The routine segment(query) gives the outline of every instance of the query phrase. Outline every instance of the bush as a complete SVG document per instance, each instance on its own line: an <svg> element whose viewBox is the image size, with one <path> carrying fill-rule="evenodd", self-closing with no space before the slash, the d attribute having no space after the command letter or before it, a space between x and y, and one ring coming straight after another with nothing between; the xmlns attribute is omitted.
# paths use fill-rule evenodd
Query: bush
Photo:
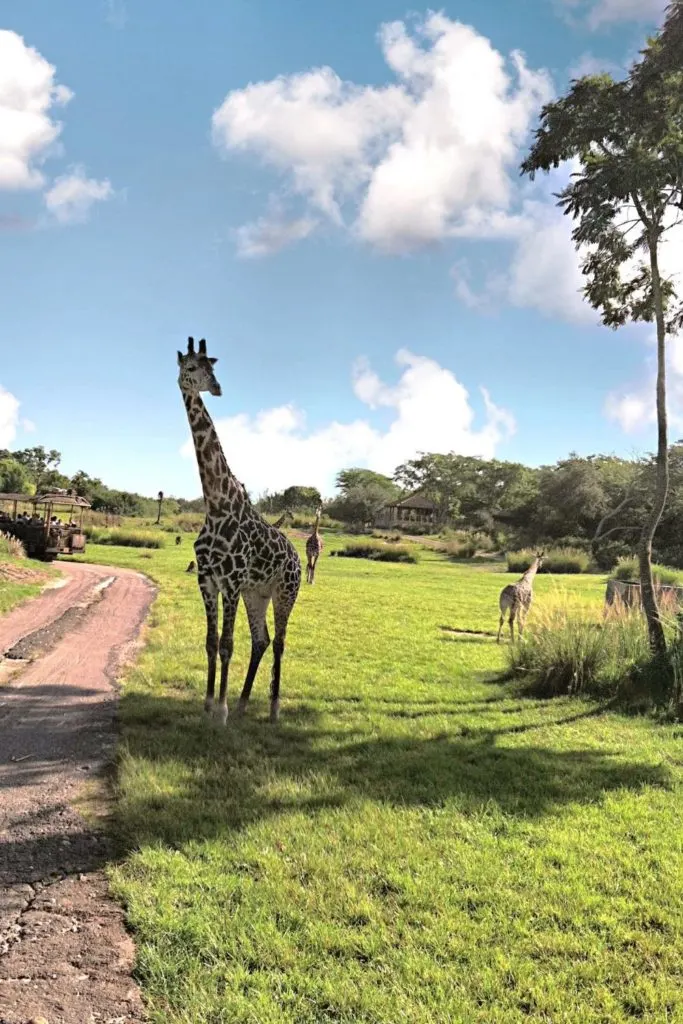
<svg viewBox="0 0 683 1024"><path fill-rule="evenodd" d="M588 695L598 697L625 695L635 672L651 660L645 619L637 610L622 610L599 621L595 611L562 598L548 601L534 616L532 623L520 642L509 646L509 664L513 672L524 677L525 691L538 697L552 697L562 695Z"/></svg>
<svg viewBox="0 0 683 1024"><path fill-rule="evenodd" d="M131 547L160 549L166 546L166 537L161 533L155 533L139 530L113 529L105 529L95 526L85 526L84 532L89 540L94 544Z"/></svg>
<svg viewBox="0 0 683 1024"><path fill-rule="evenodd" d="M683 571L660 565L653 564L652 568L655 585L672 586L683 586ZM638 560L633 556L619 559L613 574L616 579L624 581L632 581L639 582L640 577Z"/></svg>
<svg viewBox="0 0 683 1024"><path fill-rule="evenodd" d="M22 543L19 539L7 534L0 533L0 557L12 559L21 559L26 558L26 552Z"/></svg>
<svg viewBox="0 0 683 1024"><path fill-rule="evenodd" d="M478 551L488 553L494 550L494 543L486 534L462 532L456 532L448 539L434 546L434 550L456 560L473 558Z"/></svg>
<svg viewBox="0 0 683 1024"><path fill-rule="evenodd" d="M572 548L556 548L546 552L539 573L572 574L587 573L590 568L591 560L587 552ZM537 552L531 549L527 549L516 552L507 553L507 571L513 573L524 573L530 567L536 556Z"/></svg>
<svg viewBox="0 0 683 1024"><path fill-rule="evenodd" d="M375 540L360 540L350 544L346 544L344 548L332 553L339 557L356 558L363 558L375 561L387 562L418 563L417 553L405 545L390 544Z"/></svg>
<svg viewBox="0 0 683 1024"><path fill-rule="evenodd" d="M617 699L643 710L659 705L678 715L683 711L683 639L678 631L674 607L669 608L665 625L669 645L665 655L653 657L649 645L645 618L639 610L615 606L603 617L580 602L557 598L548 601L534 616L521 641L509 646L508 660L511 671L522 679L524 693L544 698L567 695Z"/></svg>

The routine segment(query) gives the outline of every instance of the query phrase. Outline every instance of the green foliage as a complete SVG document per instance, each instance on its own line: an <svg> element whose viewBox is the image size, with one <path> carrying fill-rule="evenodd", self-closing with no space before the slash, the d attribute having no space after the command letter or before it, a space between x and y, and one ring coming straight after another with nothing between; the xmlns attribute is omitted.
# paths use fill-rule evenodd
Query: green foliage
<svg viewBox="0 0 683 1024"><path fill-rule="evenodd" d="M553 548L545 552L542 564L539 573L564 574L580 574L589 572L591 562L591 558L584 550L572 548ZM528 549L507 553L507 560L508 572L523 573L529 568L536 557L536 550Z"/></svg>
<svg viewBox="0 0 683 1024"><path fill-rule="evenodd" d="M632 674L650 662L651 658L645 621L640 611L625 611L600 620L594 610L569 601L565 598L545 600L541 609L534 609L521 643L510 644L508 651L510 671L523 682L526 693L545 698L566 695L585 695L595 697L625 697L630 691Z"/></svg>
<svg viewBox="0 0 683 1024"><path fill-rule="evenodd" d="M163 532L156 532L128 529L109 529L96 526L84 526L84 533L93 544L127 547L158 549L164 548L167 542Z"/></svg>
<svg viewBox="0 0 683 1024"><path fill-rule="evenodd" d="M461 532L456 532L451 534L449 538L433 546L435 550L455 560L470 559L478 552L490 552L494 550L494 544L486 534Z"/></svg>
<svg viewBox="0 0 683 1024"><path fill-rule="evenodd" d="M11 456L0 458L0 493L11 493L28 494L35 492L35 485L26 466Z"/></svg>
<svg viewBox="0 0 683 1024"><path fill-rule="evenodd" d="M291 511L315 511L322 503L322 498L317 488L306 486L293 485L281 492L273 494L267 494L260 498L256 506L261 512L279 513L287 509Z"/></svg>
<svg viewBox="0 0 683 1024"><path fill-rule="evenodd" d="M393 480L383 474L362 468L351 468L340 471L337 476L336 483L338 490L345 495L357 488L371 487L379 489L385 492L387 501L400 495L400 490Z"/></svg>
<svg viewBox="0 0 683 1024"><path fill-rule="evenodd" d="M355 486L339 495L326 505L327 516L346 524L361 526L372 523L377 513L386 503L388 499L386 489L382 486L372 483L368 483Z"/></svg>
<svg viewBox="0 0 683 1024"><path fill-rule="evenodd" d="M348 543L342 548L333 553L340 557L367 559L380 562L417 563L419 559L417 552L411 547L394 543L386 543L379 541L367 539Z"/></svg>
<svg viewBox="0 0 683 1024"><path fill-rule="evenodd" d="M652 571L655 584L661 586L683 586L683 571L666 566L653 564ZM634 557L620 558L612 574L617 580L639 582L640 577L638 560Z"/></svg>

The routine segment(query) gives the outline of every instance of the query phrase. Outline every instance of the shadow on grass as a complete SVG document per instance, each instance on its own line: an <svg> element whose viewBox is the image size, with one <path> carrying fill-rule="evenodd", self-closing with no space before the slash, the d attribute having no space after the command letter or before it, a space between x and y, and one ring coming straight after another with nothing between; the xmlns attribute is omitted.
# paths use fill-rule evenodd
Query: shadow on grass
<svg viewBox="0 0 683 1024"><path fill-rule="evenodd" d="M539 745L511 746L500 740L504 734L521 730L509 726L433 736L369 736L323 724L314 708L287 708L280 725L271 729L257 705L244 720L231 720L226 731L210 726L203 720L198 700L127 693L120 709L126 724L126 748L122 760L128 783L116 810L115 830L123 850L159 842L171 845L225 835L267 817L290 811L312 813L365 800L404 807L438 807L453 801L462 813L476 814L494 805L507 815L535 819L568 802L595 803L611 790L668 786L667 769L592 749L561 750ZM584 712L566 721L597 713ZM539 728L547 722L522 728Z"/></svg>

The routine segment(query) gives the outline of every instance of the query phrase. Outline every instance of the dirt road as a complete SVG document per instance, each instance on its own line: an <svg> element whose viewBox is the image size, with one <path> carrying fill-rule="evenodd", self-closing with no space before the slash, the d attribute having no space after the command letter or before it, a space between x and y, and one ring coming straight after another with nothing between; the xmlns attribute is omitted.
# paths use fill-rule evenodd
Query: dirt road
<svg viewBox="0 0 683 1024"><path fill-rule="evenodd" d="M109 899L102 869L111 853L107 839L71 806L87 780L105 771L114 753L115 678L124 660L132 654L155 590L144 577L131 571L60 562L66 583L0 619L0 766L0 1024L22 1024L43 1019L51 1024L129 1024L144 1020L139 993L130 976L134 952L119 907Z"/></svg>

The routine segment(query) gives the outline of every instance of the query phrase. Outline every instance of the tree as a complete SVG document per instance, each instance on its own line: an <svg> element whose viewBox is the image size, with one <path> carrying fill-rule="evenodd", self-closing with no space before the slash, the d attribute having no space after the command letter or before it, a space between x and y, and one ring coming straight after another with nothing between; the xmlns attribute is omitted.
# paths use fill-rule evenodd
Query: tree
<svg viewBox="0 0 683 1024"><path fill-rule="evenodd" d="M26 467L30 477L38 490L45 490L48 476L57 469L61 460L61 453L56 450L46 451L43 446L36 446L11 453L12 457Z"/></svg>
<svg viewBox="0 0 683 1024"><path fill-rule="evenodd" d="M329 516L342 522L357 526L363 526L372 521L379 510L387 501L387 491L383 486L370 482L352 487L338 495L326 506L326 511Z"/></svg>
<svg viewBox="0 0 683 1024"><path fill-rule="evenodd" d="M380 473L364 468L349 468L339 472L336 479L336 486L343 494L347 494L356 488L369 486L383 490L386 494L386 500L397 497L399 493L399 488L391 478Z"/></svg>
<svg viewBox="0 0 683 1024"><path fill-rule="evenodd" d="M31 492L34 488L29 471L26 466L9 455L8 457L0 458L0 492L5 493L26 494Z"/></svg>
<svg viewBox="0 0 683 1024"><path fill-rule="evenodd" d="M651 647L655 653L665 652L666 644L652 576L652 542L667 500L669 471L666 401L666 339L680 328L683 318L671 281L663 276L660 265L662 237L677 221L683 202L683 75L679 70L650 76L646 85L635 85L634 70L628 79L616 82L608 75L587 76L573 83L567 95L543 107L533 146L521 169L532 178L539 171L547 172L570 160L578 161L579 169L557 197L560 208L576 222L571 236L577 248L585 248L581 269L588 280L583 292L606 326L615 329L629 322L655 322L657 337L657 476L651 509L640 535L639 552L641 591Z"/></svg>

